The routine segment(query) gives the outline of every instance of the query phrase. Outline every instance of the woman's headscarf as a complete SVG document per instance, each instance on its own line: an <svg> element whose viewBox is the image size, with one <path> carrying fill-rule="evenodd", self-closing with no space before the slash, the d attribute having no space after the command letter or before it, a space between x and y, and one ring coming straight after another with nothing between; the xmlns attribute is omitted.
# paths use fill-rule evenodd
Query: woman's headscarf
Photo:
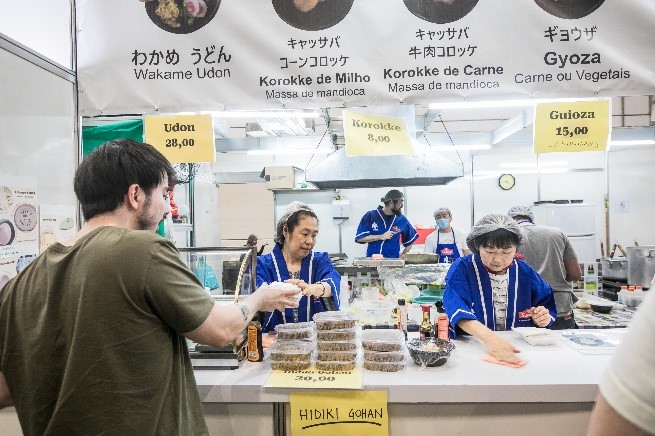
<svg viewBox="0 0 655 436"><path fill-rule="evenodd" d="M313 215L315 215L314 211L306 204L299 201L292 201L287 207L278 221L276 228L276 234L274 238L274 241L279 244L282 244L284 239L283 232L283 228L291 216L295 213L302 210L309 212Z"/></svg>

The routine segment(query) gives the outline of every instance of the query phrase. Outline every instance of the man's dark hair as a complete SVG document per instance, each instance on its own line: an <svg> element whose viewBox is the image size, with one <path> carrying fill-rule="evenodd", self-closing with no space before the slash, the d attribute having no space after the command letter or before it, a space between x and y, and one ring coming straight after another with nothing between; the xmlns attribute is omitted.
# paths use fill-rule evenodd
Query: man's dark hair
<svg viewBox="0 0 655 436"><path fill-rule="evenodd" d="M166 176L171 190L175 183L175 173L169 161L157 150L151 145L127 139L118 139L103 144L90 153L82 162L76 172L74 179L74 191L81 205L84 219L89 220L97 215L114 211L122 204L129 187L133 184L138 184L148 196Z"/></svg>
<svg viewBox="0 0 655 436"><path fill-rule="evenodd" d="M506 249L520 245L521 241L520 237L516 234L506 229L496 229L496 230L483 234L473 239L474 246L479 250L484 247L495 249Z"/></svg>
<svg viewBox="0 0 655 436"><path fill-rule="evenodd" d="M392 189L386 193L384 197L381 198L381 202L385 204L385 205L390 202L404 199L404 196L402 192L398 190L394 189Z"/></svg>

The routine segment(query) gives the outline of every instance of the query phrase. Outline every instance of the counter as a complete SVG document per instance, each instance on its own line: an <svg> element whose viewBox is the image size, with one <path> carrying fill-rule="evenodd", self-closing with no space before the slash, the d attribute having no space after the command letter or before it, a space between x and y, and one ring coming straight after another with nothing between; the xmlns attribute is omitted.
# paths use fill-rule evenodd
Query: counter
<svg viewBox="0 0 655 436"><path fill-rule="evenodd" d="M487 434L506 434L508 425L530 428L530 435L549 434L584 434L597 391L597 384L611 359L611 355L585 355L561 341L548 347L533 347L521 340L515 332L497 332L521 349L521 357L530 362L521 369L513 369L481 361L485 353L481 343L472 337L455 341L456 349L444 367L422 369L409 360L405 371L398 373L380 373L363 371L363 390L384 390L388 391L390 434L424 434L421 425L438 425L448 434L479 433L483 431ZM246 362L238 371L196 371L196 377L202 401L206 403L234 403L249 404L248 410L261 410L261 415L250 417L261 422L260 428L270 430L272 425L275 434L289 434L289 389L263 388L270 374L270 366L266 360L261 363ZM626 330L611 330L620 336ZM262 406L273 403L272 407L268 409Z"/></svg>

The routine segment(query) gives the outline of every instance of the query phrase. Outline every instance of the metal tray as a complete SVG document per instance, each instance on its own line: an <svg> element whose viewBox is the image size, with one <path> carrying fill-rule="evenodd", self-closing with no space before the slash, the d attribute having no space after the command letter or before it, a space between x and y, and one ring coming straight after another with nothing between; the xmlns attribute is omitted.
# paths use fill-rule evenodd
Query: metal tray
<svg viewBox="0 0 655 436"><path fill-rule="evenodd" d="M362 257L358 258L354 258L353 262L353 266L367 266L376 267L380 266L393 267L401 267L405 265L405 261L402 259L373 259L370 257Z"/></svg>

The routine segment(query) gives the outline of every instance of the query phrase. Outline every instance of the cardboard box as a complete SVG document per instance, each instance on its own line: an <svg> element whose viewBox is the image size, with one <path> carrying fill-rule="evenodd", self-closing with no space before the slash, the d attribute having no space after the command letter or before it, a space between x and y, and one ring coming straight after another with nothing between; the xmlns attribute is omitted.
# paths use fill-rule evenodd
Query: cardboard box
<svg viewBox="0 0 655 436"><path fill-rule="evenodd" d="M282 189L292 189L302 182L302 169L292 166L272 166L270 167L265 167L263 173L263 177L265 180L266 188L271 190Z"/></svg>

